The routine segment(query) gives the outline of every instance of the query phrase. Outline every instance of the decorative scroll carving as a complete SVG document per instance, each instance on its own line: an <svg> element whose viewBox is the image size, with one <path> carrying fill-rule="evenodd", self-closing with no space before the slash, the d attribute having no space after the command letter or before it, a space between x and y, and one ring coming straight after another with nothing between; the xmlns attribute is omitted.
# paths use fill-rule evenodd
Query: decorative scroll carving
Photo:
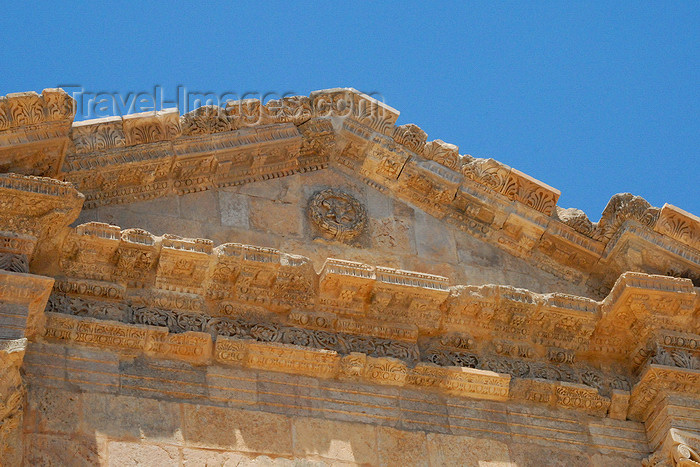
<svg viewBox="0 0 700 467"><path fill-rule="evenodd" d="M47 310L53 313L60 313L84 317L123 321L130 323L164 327L174 333L189 332L207 332L215 336L220 335L241 338L250 338L263 342L277 342L335 351L342 354L360 352L370 355L396 358L411 362L418 360L418 351L415 344L365 335L331 332L242 319L210 316L197 312L166 310L140 304L106 302L55 293L50 298Z"/></svg>
<svg viewBox="0 0 700 467"><path fill-rule="evenodd" d="M182 360L188 361L194 363L208 363L212 355L212 339L210 335L206 333L194 332L187 332L180 334L171 334L155 333L153 332L149 334L150 338L145 346L146 353L151 353L157 355L167 355Z"/></svg>
<svg viewBox="0 0 700 467"><path fill-rule="evenodd" d="M700 433L671 428L663 441L662 445L651 455L641 463L645 467L695 467L700 465Z"/></svg>
<svg viewBox="0 0 700 467"><path fill-rule="evenodd" d="M457 146L438 139L429 142L425 144L422 154L425 158L438 163L452 170L460 172L463 161L458 152L459 150Z"/></svg>
<svg viewBox="0 0 700 467"><path fill-rule="evenodd" d="M312 116L311 100L306 96L290 96L277 100L269 100L265 106L265 110L269 119L276 123L292 123L298 126L309 120Z"/></svg>
<svg viewBox="0 0 700 467"><path fill-rule="evenodd" d="M502 189L502 193L510 199L518 201L530 207L547 215L551 215L554 209L561 192L515 169L511 169L505 185Z"/></svg>
<svg viewBox="0 0 700 467"><path fill-rule="evenodd" d="M332 330L352 334L364 334L382 338L404 340L411 342L415 342L419 331L415 325L404 325L372 320L359 320L348 317L339 317L332 313L324 313L296 310L292 310L289 315L289 319L291 323L301 326L316 329Z"/></svg>
<svg viewBox="0 0 700 467"><path fill-rule="evenodd" d="M506 185L511 168L493 159L483 159L477 158L466 164L462 168L462 173L469 179L496 192L502 192Z"/></svg>
<svg viewBox="0 0 700 467"><path fill-rule="evenodd" d="M414 124L405 124L394 128L392 138L398 143L419 154L421 154L426 144L427 135L421 128Z"/></svg>
<svg viewBox="0 0 700 467"><path fill-rule="evenodd" d="M700 218L669 204L665 204L661 209L658 220L654 226L654 230L670 237L697 250L700 250Z"/></svg>
<svg viewBox="0 0 700 467"><path fill-rule="evenodd" d="M123 129L126 139L126 145L131 146L141 144L151 143L173 139L180 135L181 131L178 109L167 109L162 111L137 113L123 116Z"/></svg>
<svg viewBox="0 0 700 467"><path fill-rule="evenodd" d="M126 145L126 141L123 130L121 117L107 117L102 119L92 120L74 123L71 130L73 142L77 153L89 153L123 147Z"/></svg>
<svg viewBox="0 0 700 467"><path fill-rule="evenodd" d="M335 88L311 93L310 98L314 115L320 117L330 117L349 118L380 133L388 133L400 115L396 110L377 100L352 88Z"/></svg>
<svg viewBox="0 0 700 467"><path fill-rule="evenodd" d="M629 193L621 193L613 196L608 203L593 233L593 238L606 242L610 240L623 223L629 219L633 219L646 226L653 227L659 215L659 209L653 207L645 200L639 196L635 196Z"/></svg>
<svg viewBox="0 0 700 467"><path fill-rule="evenodd" d="M249 345L247 365L253 368L268 370L278 370L319 377L331 377L337 375L340 359L335 351L306 349L293 346L271 345L252 341Z"/></svg>
<svg viewBox="0 0 700 467"><path fill-rule="evenodd" d="M7 102L10 120L17 126L30 125L40 123L44 118L44 101L36 92L22 92L7 95Z"/></svg>
<svg viewBox="0 0 700 467"><path fill-rule="evenodd" d="M563 383L556 387L556 404L561 407L584 411L591 414L603 417L606 413L610 404L610 400L602 397L594 389L581 387L571 384Z"/></svg>
<svg viewBox="0 0 700 467"><path fill-rule="evenodd" d="M205 105L185 114L180 117L180 123L182 130L182 134L187 136L198 135L203 135L228 131L232 130L231 118L222 107L211 105Z"/></svg>
<svg viewBox="0 0 700 467"><path fill-rule="evenodd" d="M352 196L342 191L334 189L327 189L316 193L311 197L308 207L308 214L312 223L321 233L325 238L346 242L358 236L364 231L367 221L367 216L364 208L359 201Z"/></svg>

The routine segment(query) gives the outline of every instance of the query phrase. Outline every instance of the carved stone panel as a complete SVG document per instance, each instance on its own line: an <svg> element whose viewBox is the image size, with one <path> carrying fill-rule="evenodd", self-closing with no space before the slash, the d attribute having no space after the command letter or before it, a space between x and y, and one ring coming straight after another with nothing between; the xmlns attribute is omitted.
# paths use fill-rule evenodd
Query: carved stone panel
<svg viewBox="0 0 700 467"><path fill-rule="evenodd" d="M328 239L346 242L357 237L365 230L367 222L367 215L365 209L357 199L342 191L335 189L327 189L315 193L309 202L308 209L309 219L316 230L324 237Z"/></svg>

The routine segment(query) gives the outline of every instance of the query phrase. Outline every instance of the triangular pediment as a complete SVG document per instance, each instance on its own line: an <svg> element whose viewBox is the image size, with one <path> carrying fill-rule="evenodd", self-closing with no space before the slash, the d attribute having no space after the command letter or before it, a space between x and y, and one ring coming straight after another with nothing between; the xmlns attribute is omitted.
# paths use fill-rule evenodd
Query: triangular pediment
<svg viewBox="0 0 700 467"><path fill-rule="evenodd" d="M563 291L591 296L603 296L621 273L628 270L687 277L700 282L699 222L696 217L668 204L659 210L632 194L614 195L598 223L592 223L582 211L557 207L560 191L496 160L460 155L457 147L439 140L427 141L427 134L414 124L397 126L398 111L354 89L338 88L262 103L256 100L229 102L225 108L206 106L181 116L176 109L71 123L70 98L59 90L11 95L5 100L3 142L0 153L5 170L50 176L73 183L86 197L80 221L92 220L180 235L212 238L215 243L238 241L281 247L289 244L293 252L314 256L314 251L433 273L442 271L473 283L493 282L527 287L539 291ZM361 229L349 227L355 220L346 217L360 214L365 211Z"/></svg>

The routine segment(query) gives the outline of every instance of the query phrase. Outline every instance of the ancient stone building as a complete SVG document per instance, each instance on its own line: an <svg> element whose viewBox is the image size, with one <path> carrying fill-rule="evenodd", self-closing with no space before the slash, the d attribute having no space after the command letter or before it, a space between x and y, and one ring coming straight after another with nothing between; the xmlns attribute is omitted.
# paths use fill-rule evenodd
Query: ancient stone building
<svg viewBox="0 0 700 467"><path fill-rule="evenodd" d="M396 126L397 111L351 89L333 89L267 103L249 100L198 109L185 115L169 111L73 123L73 100L61 90L49 89L0 97L0 457L2 465L160 465L315 464L535 466L539 465L700 466L700 219L670 204L658 208L631 194L614 195L597 223L581 211L557 207L559 191L495 160L460 155L457 146L433 139L414 124Z"/></svg>

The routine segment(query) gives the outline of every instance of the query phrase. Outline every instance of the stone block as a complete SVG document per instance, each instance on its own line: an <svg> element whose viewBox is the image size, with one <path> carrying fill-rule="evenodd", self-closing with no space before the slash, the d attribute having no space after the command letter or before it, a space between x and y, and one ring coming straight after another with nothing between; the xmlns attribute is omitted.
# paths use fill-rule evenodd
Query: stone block
<svg viewBox="0 0 700 467"><path fill-rule="evenodd" d="M220 219L219 210L219 200L216 192L211 189L206 191L192 193L184 195L179 198L180 206L180 215L182 218L200 221L205 221L209 223L213 222L218 223Z"/></svg>
<svg viewBox="0 0 700 467"><path fill-rule="evenodd" d="M250 228L248 197L228 190L219 190L219 204L221 225L246 229Z"/></svg>
<svg viewBox="0 0 700 467"><path fill-rule="evenodd" d="M298 418L293 421L293 448L295 457L304 458L314 456L360 464L378 465L378 457L375 427L367 424L343 422L313 418Z"/></svg>
<svg viewBox="0 0 700 467"><path fill-rule="evenodd" d="M302 212L298 205L259 198L249 198L249 216L251 227L257 230L273 233L283 236L301 236L303 231L302 220Z"/></svg>
<svg viewBox="0 0 700 467"><path fill-rule="evenodd" d="M179 404L145 397L119 396L97 393L85 393L83 397L82 412L82 424L81 431L87 436L102 434L112 439L137 440L146 438L152 440L166 440L170 442L179 442L183 439L181 432L182 428L181 411Z"/></svg>
<svg viewBox="0 0 700 467"><path fill-rule="evenodd" d="M92 437L84 437L49 434L27 433L25 437L24 448L24 464L34 466L47 466L60 465L80 467L84 466L105 465L107 460L103 443Z"/></svg>
<svg viewBox="0 0 700 467"><path fill-rule="evenodd" d="M419 432L403 431L388 427L377 427L377 444L379 459L379 465L387 466L391 465L430 466L430 457L426 433L418 431Z"/></svg>
<svg viewBox="0 0 700 467"><path fill-rule="evenodd" d="M245 375L240 372L221 367L208 367L206 377L207 384L209 388L209 398L217 403L224 403L229 406L236 407L253 405L257 403L257 378L255 374Z"/></svg>
<svg viewBox="0 0 700 467"><path fill-rule="evenodd" d="M181 461L180 449L174 446L145 443L114 441L108 442L108 461L107 465L111 467L123 467L132 466L155 467L171 465L179 465Z"/></svg>
<svg viewBox="0 0 700 467"><path fill-rule="evenodd" d="M275 455L290 455L292 451L292 436L291 419L282 415L260 412L191 404L185 404L183 414L185 422L184 429L184 440L188 445L246 452L264 453Z"/></svg>
<svg viewBox="0 0 700 467"><path fill-rule="evenodd" d="M591 460L586 454L579 452L572 451L561 448L548 448L532 444L527 444L528 440L523 440L521 444L513 444L509 445L510 459L513 464L519 467L543 467L547 466L586 467L591 467Z"/></svg>
<svg viewBox="0 0 700 467"><path fill-rule="evenodd" d="M465 436L457 436L448 434L428 433L426 437L429 456L431 465L450 466L479 467L490 466L497 467L516 467L516 463L511 463L508 447L506 443L486 438L473 438Z"/></svg>
<svg viewBox="0 0 700 467"><path fill-rule="evenodd" d="M453 263L457 263L457 254L455 237L451 229L447 229L436 219L421 211L415 211L415 242L417 254L420 258L428 258L432 261Z"/></svg>
<svg viewBox="0 0 700 467"><path fill-rule="evenodd" d="M81 393L32 385L27 392L27 406L24 417L24 423L25 431L43 433L58 433L70 435L78 431L82 412L82 397Z"/></svg>

